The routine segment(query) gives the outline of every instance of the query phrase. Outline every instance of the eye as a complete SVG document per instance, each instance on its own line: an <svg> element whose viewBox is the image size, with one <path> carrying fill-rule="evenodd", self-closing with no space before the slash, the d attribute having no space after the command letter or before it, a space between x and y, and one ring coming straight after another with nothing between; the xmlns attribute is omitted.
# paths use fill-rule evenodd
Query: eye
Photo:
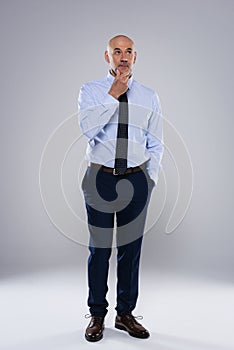
<svg viewBox="0 0 234 350"><path fill-rule="evenodd" d="M130 54L128 55L132 54L132 50L127 50L127 54Z"/></svg>
<svg viewBox="0 0 234 350"><path fill-rule="evenodd" d="M114 54L115 53L117 55L119 55L121 53L120 50L115 50Z"/></svg>

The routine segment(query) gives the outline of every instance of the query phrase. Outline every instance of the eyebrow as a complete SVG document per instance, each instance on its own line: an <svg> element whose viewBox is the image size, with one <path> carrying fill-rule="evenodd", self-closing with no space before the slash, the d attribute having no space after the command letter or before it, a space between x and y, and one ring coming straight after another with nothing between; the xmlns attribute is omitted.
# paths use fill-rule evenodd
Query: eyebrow
<svg viewBox="0 0 234 350"><path fill-rule="evenodd" d="M114 48L114 52L116 50L122 50L119 48ZM125 49L127 50L131 50L132 51L134 49L130 48Z"/></svg>

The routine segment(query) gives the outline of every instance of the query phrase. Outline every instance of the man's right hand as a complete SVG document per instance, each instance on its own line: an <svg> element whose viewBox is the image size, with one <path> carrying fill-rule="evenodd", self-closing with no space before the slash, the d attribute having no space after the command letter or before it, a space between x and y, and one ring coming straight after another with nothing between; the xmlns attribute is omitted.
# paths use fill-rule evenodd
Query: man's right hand
<svg viewBox="0 0 234 350"><path fill-rule="evenodd" d="M116 99L118 99L120 95L127 91L128 87L129 74L130 74L129 70L123 73L121 73L117 68L117 73L114 80L112 85L108 93L113 97Z"/></svg>

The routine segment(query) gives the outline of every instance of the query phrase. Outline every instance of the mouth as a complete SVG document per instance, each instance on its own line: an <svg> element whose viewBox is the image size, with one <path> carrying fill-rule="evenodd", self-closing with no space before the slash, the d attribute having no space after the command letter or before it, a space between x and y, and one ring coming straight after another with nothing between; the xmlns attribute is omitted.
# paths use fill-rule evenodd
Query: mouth
<svg viewBox="0 0 234 350"><path fill-rule="evenodd" d="M118 65L118 67L122 67L129 68L129 64L126 62L127 63L122 63Z"/></svg>

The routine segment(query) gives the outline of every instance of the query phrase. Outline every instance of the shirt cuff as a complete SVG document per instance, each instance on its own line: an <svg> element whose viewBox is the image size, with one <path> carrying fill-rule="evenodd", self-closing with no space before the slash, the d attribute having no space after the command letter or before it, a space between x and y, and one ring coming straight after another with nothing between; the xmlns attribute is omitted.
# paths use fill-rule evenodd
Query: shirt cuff
<svg viewBox="0 0 234 350"><path fill-rule="evenodd" d="M102 106L105 107L107 106L105 105L113 104L111 105L116 104L117 107L118 105L118 100L116 100L113 96L108 93L107 93L103 101L102 102Z"/></svg>
<svg viewBox="0 0 234 350"><path fill-rule="evenodd" d="M159 177L159 175L161 171L161 164L158 170L151 169L150 167L147 169L150 179L154 181L154 187L156 187L158 183Z"/></svg>

